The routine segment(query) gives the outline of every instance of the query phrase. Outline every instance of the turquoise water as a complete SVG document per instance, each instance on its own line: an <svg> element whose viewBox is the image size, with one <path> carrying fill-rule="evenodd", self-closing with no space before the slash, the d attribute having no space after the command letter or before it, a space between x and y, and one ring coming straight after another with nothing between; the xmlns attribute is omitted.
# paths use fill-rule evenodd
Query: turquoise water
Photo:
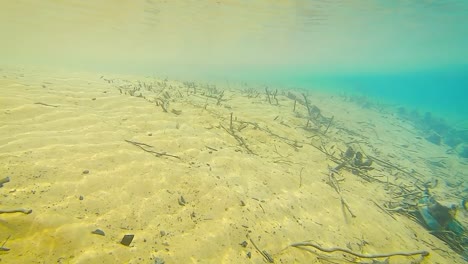
<svg viewBox="0 0 468 264"><path fill-rule="evenodd" d="M385 73L386 72L369 74L361 73L351 73L346 75L326 76L319 76L305 79L305 82L320 83L324 86L329 86L353 89L359 93L390 104L403 105L408 107L418 109L422 112L433 112L455 123L462 122L468 115L468 106L466 103L468 99L468 67L447 67L445 68L407 72Z"/></svg>

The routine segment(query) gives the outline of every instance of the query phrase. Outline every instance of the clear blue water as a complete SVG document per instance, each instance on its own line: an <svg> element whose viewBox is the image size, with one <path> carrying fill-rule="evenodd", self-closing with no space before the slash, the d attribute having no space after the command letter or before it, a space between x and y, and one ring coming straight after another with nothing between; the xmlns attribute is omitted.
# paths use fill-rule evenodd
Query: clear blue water
<svg viewBox="0 0 468 264"><path fill-rule="evenodd" d="M417 109L422 112L432 112L444 117L449 121L458 123L467 120L468 112L468 66L462 67L452 67L448 66L444 68L404 72L354 73L331 75L303 76L302 85L313 83L322 87L338 87L342 90L351 89L360 94L365 95L387 104L401 105L412 108Z"/></svg>

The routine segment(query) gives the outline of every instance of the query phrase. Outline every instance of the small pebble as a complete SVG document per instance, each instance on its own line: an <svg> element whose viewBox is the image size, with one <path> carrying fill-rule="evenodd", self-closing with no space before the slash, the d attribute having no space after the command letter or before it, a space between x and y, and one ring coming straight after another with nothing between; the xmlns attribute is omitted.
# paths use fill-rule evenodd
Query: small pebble
<svg viewBox="0 0 468 264"><path fill-rule="evenodd" d="M180 198L178 200L179 205L184 206L185 206L186 202L183 196L180 196Z"/></svg>
<svg viewBox="0 0 468 264"><path fill-rule="evenodd" d="M161 230L160 233L161 237L166 235L166 232L163 230Z"/></svg>
<svg viewBox="0 0 468 264"><path fill-rule="evenodd" d="M248 244L246 241L242 241L244 242L240 243L241 246L245 248Z"/></svg>
<svg viewBox="0 0 468 264"><path fill-rule="evenodd" d="M251 254L250 250L247 254L247 256L250 260L251 256Z"/></svg>
<svg viewBox="0 0 468 264"><path fill-rule="evenodd" d="M128 234L130 235L124 235L124 236L121 241L120 243L123 245L128 246L130 245L134 237L134 235L132 234Z"/></svg>
<svg viewBox="0 0 468 264"><path fill-rule="evenodd" d="M97 99L96 98L92 98L93 101Z"/></svg>
<svg viewBox="0 0 468 264"><path fill-rule="evenodd" d="M97 229L93 231L90 233L98 235L105 236L105 235L104 231L100 230L101 229Z"/></svg>
<svg viewBox="0 0 468 264"><path fill-rule="evenodd" d="M89 170L85 170L81 173L84 174L89 174Z"/></svg>
<svg viewBox="0 0 468 264"><path fill-rule="evenodd" d="M79 197L79 200L83 200L84 198L81 194Z"/></svg>
<svg viewBox="0 0 468 264"><path fill-rule="evenodd" d="M149 133L146 135L151 136L152 136L152 133Z"/></svg>

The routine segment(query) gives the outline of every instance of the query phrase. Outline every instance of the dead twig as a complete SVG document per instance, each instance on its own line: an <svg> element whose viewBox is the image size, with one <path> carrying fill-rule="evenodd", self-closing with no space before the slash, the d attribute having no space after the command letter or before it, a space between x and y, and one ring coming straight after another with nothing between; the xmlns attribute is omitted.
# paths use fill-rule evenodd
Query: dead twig
<svg viewBox="0 0 468 264"><path fill-rule="evenodd" d="M341 190L338 183L338 180L336 179L334 171L330 170L329 177L329 181L330 185L334 188L337 193L339 194L341 202L343 207L347 209L351 216L354 218L356 217L352 211L349 205L342 195Z"/></svg>
<svg viewBox="0 0 468 264"><path fill-rule="evenodd" d="M289 246L294 247L300 248L303 247L313 247L323 252L330 253L338 251L350 254L357 257L364 258L382 258L396 256L411 256L420 255L423 257L425 257L429 255L429 251L425 251L403 252L384 253L380 254L365 254L357 253L345 248L335 247L329 248L325 248L311 242L301 242L297 243L294 243Z"/></svg>
<svg viewBox="0 0 468 264"><path fill-rule="evenodd" d="M144 151L152 154L158 157L165 156L171 157L174 158L181 159L181 158L175 155L169 154L165 152L159 152L147 149L148 148L153 148L153 146L143 143L127 140L125 140L126 142L136 146L143 150Z"/></svg>
<svg viewBox="0 0 468 264"><path fill-rule="evenodd" d="M271 104L270 93L267 87L265 87L265 90L269 104Z"/></svg>
<svg viewBox="0 0 468 264"><path fill-rule="evenodd" d="M309 118L309 119L313 118L311 117L311 113L309 103L305 94L303 92L302 95L304 97L304 101L305 105L307 108L307 110Z"/></svg>
<svg viewBox="0 0 468 264"><path fill-rule="evenodd" d="M335 116L332 116L324 132L323 131L324 136L327 132L329 128L333 121L334 117Z"/></svg>
<svg viewBox="0 0 468 264"><path fill-rule="evenodd" d="M0 210L0 214L7 213L15 213L19 212L21 213L28 214L32 213L32 210L30 209L26 209L21 208L17 209L13 209L5 210Z"/></svg>
<svg viewBox="0 0 468 264"><path fill-rule="evenodd" d="M12 209L4 210L0 210L0 214L9 213L15 213L19 212L21 213L28 214L32 213L32 210L30 209L26 209L21 208L17 209ZM10 179L9 177L4 177L6 178L0 179L0 187L3 187L3 184L7 183L11 180Z"/></svg>
<svg viewBox="0 0 468 264"><path fill-rule="evenodd" d="M1 246L0 249L0 251L8 251L11 249L4 247L4 246L10 238L12 236L10 235L9 235Z"/></svg>
<svg viewBox="0 0 468 264"><path fill-rule="evenodd" d="M243 138L235 134L233 130L225 128L225 127L221 125L222 128L229 134L234 137L239 144L240 145L246 149L249 154L254 154L252 150L248 147Z"/></svg>
<svg viewBox="0 0 468 264"><path fill-rule="evenodd" d="M53 107L56 108L59 106L55 105L52 105L40 102L36 102L33 104L41 105L49 107Z"/></svg>
<svg viewBox="0 0 468 264"><path fill-rule="evenodd" d="M168 111L167 112L168 106L168 102L163 100L164 99L158 98L156 100L156 105L157 105L161 106L162 110L167 113Z"/></svg>
<svg viewBox="0 0 468 264"><path fill-rule="evenodd" d="M263 251L259 249L259 248L250 237L249 239L250 241L255 248L265 259L268 263L274 263L274 259L273 258L269 253L264 250Z"/></svg>

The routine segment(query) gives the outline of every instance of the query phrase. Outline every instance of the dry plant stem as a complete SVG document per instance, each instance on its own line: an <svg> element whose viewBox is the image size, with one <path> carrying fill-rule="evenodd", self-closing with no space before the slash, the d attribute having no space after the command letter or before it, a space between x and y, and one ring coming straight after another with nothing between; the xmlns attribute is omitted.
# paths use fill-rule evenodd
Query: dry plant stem
<svg viewBox="0 0 468 264"><path fill-rule="evenodd" d="M381 166L386 167L393 168L416 180L418 181L422 181L421 180L413 175L413 173L410 173L397 166L385 161L373 156L369 155L366 156L374 161L378 162ZM421 176L424 176L417 172L413 172Z"/></svg>
<svg viewBox="0 0 468 264"><path fill-rule="evenodd" d="M254 154L252 150L248 147L242 137L239 136L235 134L233 130L225 128L225 127L221 125L221 126L226 132L232 136L238 141L239 145L240 145L246 149L249 154Z"/></svg>
<svg viewBox="0 0 468 264"><path fill-rule="evenodd" d="M265 90L269 104L271 104L270 94L267 87L266 89L265 87Z"/></svg>
<svg viewBox="0 0 468 264"><path fill-rule="evenodd" d="M341 200L342 204L348 211L353 218L357 217L355 216L357 215L354 215L349 206L349 205L341 195Z"/></svg>
<svg viewBox="0 0 468 264"><path fill-rule="evenodd" d="M155 99L157 100L157 105L161 106L162 110L167 113L168 112L167 109L166 102L160 98Z"/></svg>
<svg viewBox="0 0 468 264"><path fill-rule="evenodd" d="M299 188L303 187L302 186L302 172L304 168L303 166L300 171L300 175L299 173L300 179Z"/></svg>
<svg viewBox="0 0 468 264"><path fill-rule="evenodd" d="M0 214L9 213L16 213L20 212L21 213L28 214L32 213L32 210L30 209L26 209L20 208L18 209L2 210L0 210Z"/></svg>
<svg viewBox="0 0 468 264"><path fill-rule="evenodd" d="M327 132L332 122L333 122L334 116L332 116L332 119L331 117L330 121L327 126L326 129L323 134L325 135Z"/></svg>
<svg viewBox="0 0 468 264"><path fill-rule="evenodd" d="M15 213L19 212L21 213L28 214L32 213L32 211L31 209L27 209L19 208L19 209L1 210L0 209L0 214L9 213ZM4 177L6 178L0 179L0 187L3 187L3 184L7 183L11 180L10 179L9 177Z"/></svg>
<svg viewBox="0 0 468 264"><path fill-rule="evenodd" d="M331 253L332 252L339 251L343 252L362 258L382 258L394 256L411 256L420 255L423 257L430 255L428 251L424 251L404 252L395 252L391 253L375 254L371 254L367 255L359 253L357 253L345 248L334 247L330 248L325 248L310 242L298 242L300 243L295 243L290 245L290 246L295 247L306 247L308 246L313 247L323 252Z"/></svg>
<svg viewBox="0 0 468 264"><path fill-rule="evenodd" d="M421 193L421 191L415 191L417 192L408 193L400 195L395 196L391 197L394 199L398 198L405 197L413 195L420 195Z"/></svg>
<svg viewBox="0 0 468 264"><path fill-rule="evenodd" d="M389 210L385 209L379 205L379 204L372 200L373 203L380 209L391 217L395 220L397 220L390 212L389 214Z"/></svg>
<svg viewBox="0 0 468 264"><path fill-rule="evenodd" d="M274 95L273 93L273 97L275 100L277 105L279 105L279 102L277 98L276 97L276 96L278 92L278 91L276 88Z"/></svg>
<svg viewBox="0 0 468 264"><path fill-rule="evenodd" d="M49 107L54 107L55 108L59 106L55 105L52 105L40 102L36 102L33 104L41 105Z"/></svg>
<svg viewBox="0 0 468 264"><path fill-rule="evenodd" d="M158 152L151 150L145 149L148 148L153 148L153 146L143 143L127 140L125 140L125 141L138 147L144 151L149 153L153 154L158 157L162 156L166 156L175 158L179 159L181 158L175 155L170 154L163 152Z"/></svg>
<svg viewBox="0 0 468 264"><path fill-rule="evenodd" d="M274 263L274 261L272 257L265 251L260 250L258 247L250 237L249 239L250 241L255 248L265 259L266 260L270 263Z"/></svg>
<svg viewBox="0 0 468 264"><path fill-rule="evenodd" d="M6 243L7 243L11 236L10 234L1 246L0 249L0 251L8 251L11 249L4 247Z"/></svg>
<svg viewBox="0 0 468 264"><path fill-rule="evenodd" d="M341 193L341 189L340 188L337 180L332 170L329 174L329 181L332 186L338 194L339 194L342 205L346 208L352 217L355 218L356 216L352 211L350 208L349 204L347 202L343 197Z"/></svg>
<svg viewBox="0 0 468 264"><path fill-rule="evenodd" d="M336 177L335 177L333 172L330 172L329 177L329 181L332 186L338 194L341 194L341 191L337 180Z"/></svg>
<svg viewBox="0 0 468 264"><path fill-rule="evenodd" d="M309 119L312 118L311 115L310 110L309 103L305 94L303 92L302 94L304 98L305 105L307 108Z"/></svg>
<svg viewBox="0 0 468 264"><path fill-rule="evenodd" d="M219 106L224 95L224 91L222 91L217 99L217 104L215 104Z"/></svg>

